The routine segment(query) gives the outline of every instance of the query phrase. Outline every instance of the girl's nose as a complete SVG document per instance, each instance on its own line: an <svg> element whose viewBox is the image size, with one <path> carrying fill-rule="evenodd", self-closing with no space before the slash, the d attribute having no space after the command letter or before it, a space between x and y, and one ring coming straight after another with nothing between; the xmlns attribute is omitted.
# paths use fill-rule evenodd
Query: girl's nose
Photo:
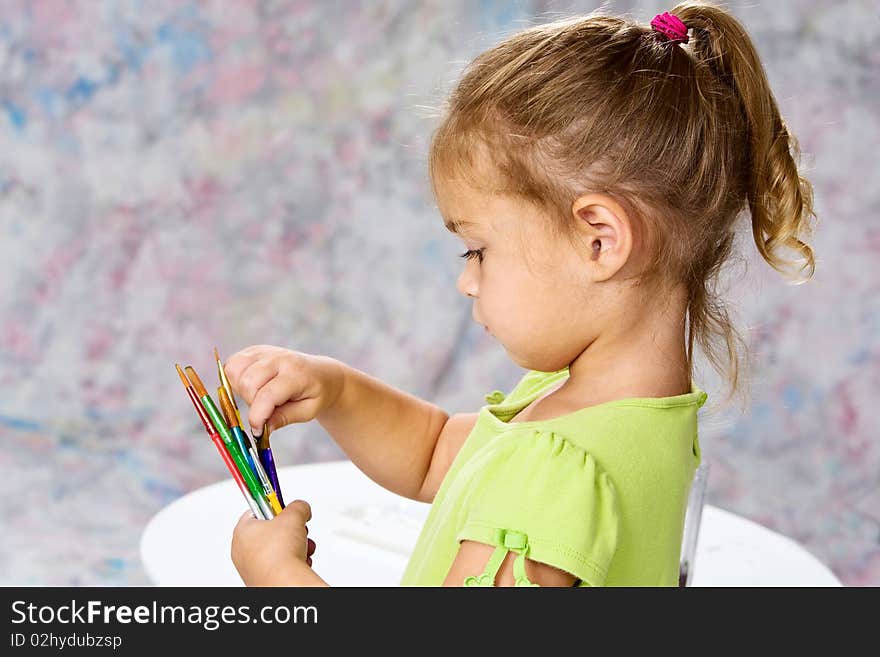
<svg viewBox="0 0 880 657"><path fill-rule="evenodd" d="M477 297L478 289L476 277L472 273L472 267L467 264L458 278L456 286L458 291L462 294L469 297Z"/></svg>

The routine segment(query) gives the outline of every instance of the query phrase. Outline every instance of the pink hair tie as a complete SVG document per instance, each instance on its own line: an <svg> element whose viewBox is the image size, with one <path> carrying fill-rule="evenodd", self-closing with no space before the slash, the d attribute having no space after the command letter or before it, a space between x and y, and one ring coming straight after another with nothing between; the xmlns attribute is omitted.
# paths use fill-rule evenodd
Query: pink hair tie
<svg viewBox="0 0 880 657"><path fill-rule="evenodd" d="M676 16L665 12L655 16L650 23L651 27L656 31L664 35L673 42L680 43L688 43L687 26Z"/></svg>

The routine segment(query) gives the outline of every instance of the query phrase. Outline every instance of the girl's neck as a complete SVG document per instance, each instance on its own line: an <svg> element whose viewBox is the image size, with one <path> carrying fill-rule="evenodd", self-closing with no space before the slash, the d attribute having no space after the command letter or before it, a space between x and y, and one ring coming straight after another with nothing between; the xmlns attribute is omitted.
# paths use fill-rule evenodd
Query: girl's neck
<svg viewBox="0 0 880 657"><path fill-rule="evenodd" d="M687 371L684 329L684 311L681 309L681 318L677 319L674 313L654 316L654 321L644 319L634 324L631 330L619 333L611 338L606 336L596 339L569 366L569 376L536 399L509 421L518 422L551 419L580 409L614 400L637 397L657 398L681 395L691 391L691 381Z"/></svg>
<svg viewBox="0 0 880 657"><path fill-rule="evenodd" d="M686 303L680 294L669 299L668 305L643 306L636 312L630 312L609 324L611 330L599 335L569 366L569 378L561 389L574 399L586 399L593 403L628 397L665 397L688 393L691 389L690 374L687 370L685 324Z"/></svg>

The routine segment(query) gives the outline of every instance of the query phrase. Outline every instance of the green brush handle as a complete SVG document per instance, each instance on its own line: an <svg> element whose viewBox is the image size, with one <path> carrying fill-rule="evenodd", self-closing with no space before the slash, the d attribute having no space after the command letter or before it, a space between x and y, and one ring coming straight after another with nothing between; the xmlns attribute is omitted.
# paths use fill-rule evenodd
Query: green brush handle
<svg viewBox="0 0 880 657"><path fill-rule="evenodd" d="M222 439L254 498L264 512L268 511L267 519L274 516L264 496L261 485L257 480L249 465L240 451L232 434L210 396L206 395L200 398L205 409Z"/></svg>

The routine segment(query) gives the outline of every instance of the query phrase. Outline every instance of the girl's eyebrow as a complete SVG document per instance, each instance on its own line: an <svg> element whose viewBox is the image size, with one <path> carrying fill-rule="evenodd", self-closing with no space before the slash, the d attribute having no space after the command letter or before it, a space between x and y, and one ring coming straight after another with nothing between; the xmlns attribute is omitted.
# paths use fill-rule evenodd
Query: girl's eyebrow
<svg viewBox="0 0 880 657"><path fill-rule="evenodd" d="M452 219L445 219L445 227L451 232L455 234L460 234L460 229L467 227L476 227L478 224L472 221Z"/></svg>

